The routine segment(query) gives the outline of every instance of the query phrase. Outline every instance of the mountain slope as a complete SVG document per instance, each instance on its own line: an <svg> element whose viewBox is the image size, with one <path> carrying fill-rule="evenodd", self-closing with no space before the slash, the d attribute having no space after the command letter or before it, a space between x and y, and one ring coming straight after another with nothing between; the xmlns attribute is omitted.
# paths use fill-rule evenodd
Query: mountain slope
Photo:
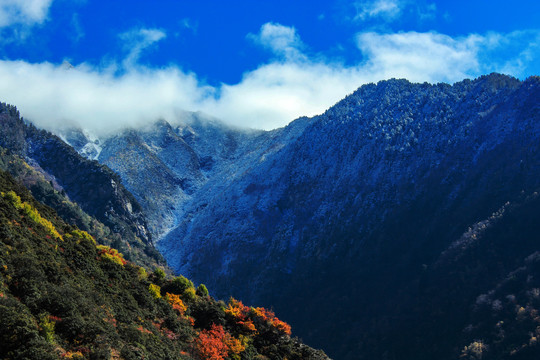
<svg viewBox="0 0 540 360"><path fill-rule="evenodd" d="M65 205L73 201L77 202L84 212L94 217L110 230L99 230L113 233L117 245L125 248L127 254L150 266L163 262L161 257L155 250L145 217L140 206L134 198L122 185L119 177L108 168L80 156L74 149L52 134L24 123L15 106L0 104L0 146L8 150L2 152L4 170L10 171L23 182L31 182L34 194L47 204L56 208L59 213L68 216L79 226L88 227L84 230L92 231L88 226L89 220L81 221L81 210L68 210ZM45 178L50 182L50 186L46 183ZM101 239L98 233L92 233ZM20 164L19 169L13 164ZM25 168L24 173L18 170Z"/></svg>
<svg viewBox="0 0 540 360"><path fill-rule="evenodd" d="M126 129L118 134L106 135L97 138L80 129L62 129L58 134L82 155L92 158L109 167L120 175L126 187L136 198L143 208L148 218L150 231L155 238L159 238L176 225L177 219L182 216L185 204L191 200L194 194L216 173L229 166L249 148L244 144L253 142L261 132L231 128L214 119L210 119L198 114L186 114L184 118L172 123L161 120L139 129Z"/></svg>
<svg viewBox="0 0 540 360"><path fill-rule="evenodd" d="M195 289L191 282L183 277L167 279L161 270L150 275L142 268L124 260L121 254L108 246L97 246L90 235L66 224L55 215L54 211L34 200L28 191L0 169L0 316L2 323L0 330L0 358L5 359L145 359L213 359L217 360L258 358L321 359L328 359L322 352L311 349L297 340L290 338L290 327L265 308L250 308L231 298L228 305L210 297L204 284Z"/></svg>
<svg viewBox="0 0 540 360"><path fill-rule="evenodd" d="M440 254L474 224L488 217L508 201L514 201L521 193L532 194L540 185L538 148L540 129L538 101L540 94L539 78L532 77L523 82L507 76L493 74L472 81L468 80L452 85L412 84L404 80L392 80L363 86L320 116L288 125L289 130L300 126L299 135L274 151L264 152L217 188L208 186L189 205L177 228L157 244L172 267L196 279L205 278L221 297L233 292L243 299L271 304L286 314L299 329L303 337L321 346L336 358L382 357L409 358L385 346L393 328L385 323L396 316L400 325L418 315L416 286L425 268L430 268ZM415 340L407 343L409 352L421 358L451 358L455 351L455 332L451 342L439 346L428 346ZM313 316L313 309L320 306L339 310ZM434 337L442 337L445 332L432 326L427 328ZM240 288L249 279L253 287ZM451 331L462 331L456 323Z"/></svg>

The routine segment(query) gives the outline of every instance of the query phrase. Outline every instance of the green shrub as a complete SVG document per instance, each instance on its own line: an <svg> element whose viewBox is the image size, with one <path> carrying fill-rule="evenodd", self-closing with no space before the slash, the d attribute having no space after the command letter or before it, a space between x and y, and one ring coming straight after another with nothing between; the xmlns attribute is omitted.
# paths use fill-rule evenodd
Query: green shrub
<svg viewBox="0 0 540 360"><path fill-rule="evenodd" d="M204 284L201 284L197 287L196 294L197 295L201 297L205 297L210 295L209 294L207 287Z"/></svg>
<svg viewBox="0 0 540 360"><path fill-rule="evenodd" d="M149 290L152 295L155 299L158 299L162 297L161 294L161 289L158 285L152 284L149 285Z"/></svg>

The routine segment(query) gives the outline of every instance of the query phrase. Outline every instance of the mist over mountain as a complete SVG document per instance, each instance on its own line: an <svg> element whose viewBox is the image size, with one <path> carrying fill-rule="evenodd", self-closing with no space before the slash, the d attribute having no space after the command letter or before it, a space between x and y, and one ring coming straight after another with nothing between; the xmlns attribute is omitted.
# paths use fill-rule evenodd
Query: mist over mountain
<svg viewBox="0 0 540 360"><path fill-rule="evenodd" d="M521 81L505 75L494 74L451 84L416 84L396 79L365 85L317 117L297 119L284 128L271 131L249 131L233 128L197 113L173 123L162 120L142 128L131 128L101 138L82 129L61 130L58 134L82 154L112 168L141 205L158 247L173 270L209 285L220 299L233 295L245 301L270 306L290 322L303 339L340 359L403 359L506 358L510 355L526 359L539 351L536 344L538 297L537 269L538 233L536 222L540 186L539 129L540 80L537 76Z"/></svg>

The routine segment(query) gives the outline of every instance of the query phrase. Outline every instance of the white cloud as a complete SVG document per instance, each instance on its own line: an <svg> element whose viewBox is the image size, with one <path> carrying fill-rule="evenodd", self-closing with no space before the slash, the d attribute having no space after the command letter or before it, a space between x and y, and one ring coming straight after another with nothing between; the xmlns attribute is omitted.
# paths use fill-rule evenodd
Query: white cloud
<svg viewBox="0 0 540 360"><path fill-rule="evenodd" d="M31 64L21 61L0 61L0 95L3 101L17 105L24 116L39 126L49 129L75 124L100 132L115 131L127 125L136 126L159 118L174 119L182 109L192 109L211 96L212 89L199 84L194 75L184 73L175 68L155 70L147 69L131 70L126 74L119 76L108 70L97 70L84 64L74 67L55 65L49 63Z"/></svg>
<svg viewBox="0 0 540 360"><path fill-rule="evenodd" d="M478 73L480 69L478 54L480 47L486 44L487 39L479 35L471 35L461 38L453 38L446 35L435 33L421 33L413 32L389 34L380 34L369 32L358 34L357 39L358 47L368 60L364 66L382 78L397 77L403 77L413 81L442 81L453 82Z"/></svg>
<svg viewBox="0 0 540 360"><path fill-rule="evenodd" d="M138 61L143 51L155 43L163 39L167 36L163 30L159 29L151 29L141 28L139 29L134 29L119 35L119 37L124 43L124 49L128 51L128 56L124 59L124 64L132 66Z"/></svg>
<svg viewBox="0 0 540 360"><path fill-rule="evenodd" d="M357 12L353 19L362 21L368 19L366 18L383 17L389 19L397 17L401 12L401 2L398 0L363 0L354 2L355 7Z"/></svg>
<svg viewBox="0 0 540 360"><path fill-rule="evenodd" d="M417 4L417 13L420 20L432 20L436 18L437 7L435 3L429 3L424 6Z"/></svg>
<svg viewBox="0 0 540 360"><path fill-rule="evenodd" d="M72 68L48 63L32 64L21 61L0 61L0 100L18 106L24 116L42 127L52 129L67 123L75 123L95 131L117 130L123 126L140 124L162 118L173 121L185 111L202 111L234 125L270 129L285 125L297 117L319 114L363 84L395 77L421 82L452 82L494 71L505 71L518 77L531 72L531 66L538 64L540 31L518 32L506 34L494 33L453 37L437 33L422 33L412 32L389 34L367 32L356 35L359 55L363 55L363 61L352 66L326 60L321 56L310 58L298 49L302 43L294 29L275 24L261 27L260 42L282 56L245 73L240 83L212 87L201 82L195 74L187 73L174 66L159 69L149 68L133 62L114 63L104 70L83 63ZM131 42L138 49L128 55L134 62L144 49L163 38L165 33L158 31L133 32L135 41ZM297 52L296 56L286 56L293 51Z"/></svg>
<svg viewBox="0 0 540 360"><path fill-rule="evenodd" d="M51 6L52 0L0 0L0 27L5 27L20 24L29 26L42 23L46 20L49 8Z"/></svg>
<svg viewBox="0 0 540 360"><path fill-rule="evenodd" d="M70 36L75 43L81 40L85 35L85 33L80 21L78 13L74 13L71 20L71 24L73 31Z"/></svg>
<svg viewBox="0 0 540 360"><path fill-rule="evenodd" d="M425 0L358 0L351 3L355 14L348 18L355 22L366 22L370 20L375 20L389 23L398 20L407 15L411 15L420 21L432 20L435 19L437 8L435 3L430 3Z"/></svg>
<svg viewBox="0 0 540 360"><path fill-rule="evenodd" d="M322 112L334 103L359 86L361 78L357 69L341 67L337 65L309 62L278 62L265 65L245 74L241 82L234 85L223 85L220 90L220 97L205 104L204 110L237 126L247 126L270 129L286 125L290 121L300 116L315 115Z"/></svg>
<svg viewBox="0 0 540 360"><path fill-rule="evenodd" d="M181 27L187 29L188 29L196 33L198 29L198 22L188 18L183 18L178 22Z"/></svg>
<svg viewBox="0 0 540 360"><path fill-rule="evenodd" d="M265 23L261 28L258 35L250 34L247 36L256 43L270 50L276 55L291 59L301 55L300 51L304 46L294 27L290 27L275 23Z"/></svg>

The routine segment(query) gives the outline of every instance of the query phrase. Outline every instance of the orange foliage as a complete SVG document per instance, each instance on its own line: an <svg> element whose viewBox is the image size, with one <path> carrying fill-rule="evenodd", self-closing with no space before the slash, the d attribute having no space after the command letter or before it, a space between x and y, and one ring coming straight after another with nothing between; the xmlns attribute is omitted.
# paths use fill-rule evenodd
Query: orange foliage
<svg viewBox="0 0 540 360"><path fill-rule="evenodd" d="M272 311L266 309L261 307L251 308L254 315L269 323L271 325L278 330L288 335L291 335L291 326L285 322L278 319Z"/></svg>
<svg viewBox="0 0 540 360"><path fill-rule="evenodd" d="M247 332L255 333L257 329L256 328L252 320L248 318L250 311L250 307L244 305L242 302L231 297L229 301L228 306L225 310L225 313L230 316L235 320L238 325L240 325L241 329Z"/></svg>
<svg viewBox="0 0 540 360"><path fill-rule="evenodd" d="M278 330L288 335L291 335L291 329L290 325L283 321L278 319L273 312L262 307L252 308L244 305L241 301L231 298L229 301L228 306L225 310L225 313L234 318L239 325L246 331L251 332L256 332L257 330L253 321L255 319L259 319L270 324L272 326Z"/></svg>
<svg viewBox="0 0 540 360"><path fill-rule="evenodd" d="M225 331L221 325L212 324L211 330L202 330L196 340L196 351L201 359L218 360L224 360L228 355L233 354L238 355L246 349L246 345L240 340L235 338Z"/></svg>
<svg viewBox="0 0 540 360"><path fill-rule="evenodd" d="M237 320L241 320L242 321L246 319L248 313L249 313L250 309L249 307L244 305L242 302L231 297L229 301L227 309L225 309L225 313L231 316Z"/></svg>
<svg viewBox="0 0 540 360"><path fill-rule="evenodd" d="M239 321L238 323L243 329L244 330L248 332L253 332L254 334L257 330L252 320L249 320L245 321Z"/></svg>
<svg viewBox="0 0 540 360"><path fill-rule="evenodd" d="M75 359L84 358L82 353L80 351L74 352L70 351L68 351L64 353L60 356L64 359Z"/></svg>
<svg viewBox="0 0 540 360"><path fill-rule="evenodd" d="M179 295L168 293L166 293L166 298L169 303L175 311L176 310L180 315L184 315L187 308L186 306L181 299Z"/></svg>

